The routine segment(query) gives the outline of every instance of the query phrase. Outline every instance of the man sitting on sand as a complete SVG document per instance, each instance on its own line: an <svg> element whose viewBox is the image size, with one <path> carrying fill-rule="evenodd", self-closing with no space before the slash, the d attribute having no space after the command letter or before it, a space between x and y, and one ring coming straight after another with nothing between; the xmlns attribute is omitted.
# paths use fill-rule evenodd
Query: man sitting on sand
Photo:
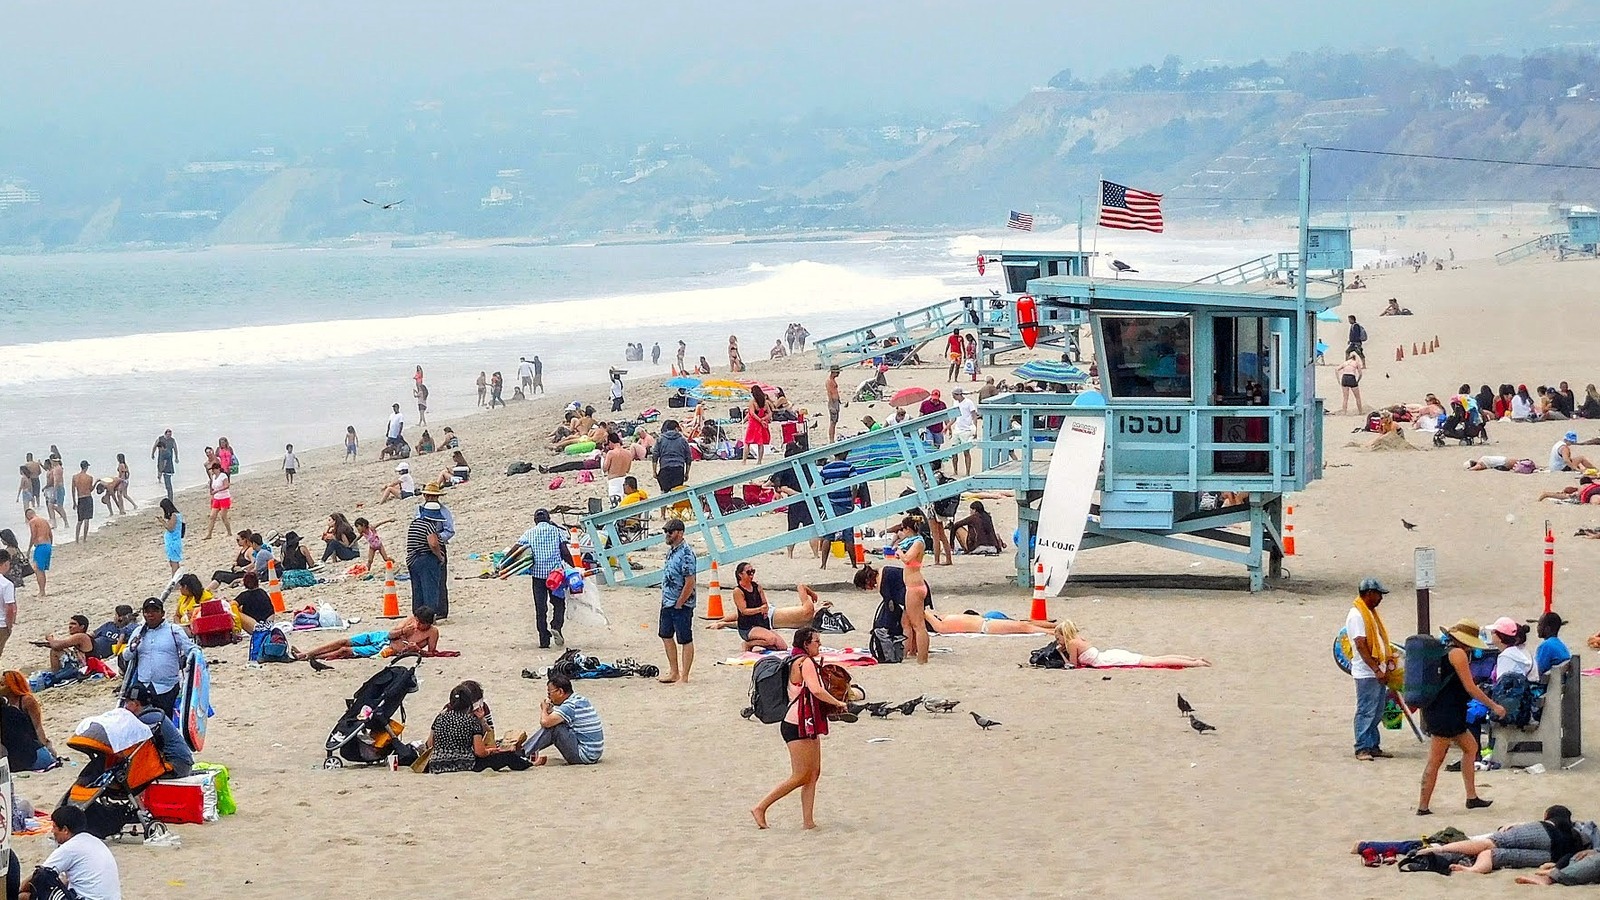
<svg viewBox="0 0 1600 900"><path fill-rule="evenodd" d="M1565 471L1582 471L1597 467L1587 457L1579 456L1572 451L1572 446L1578 442L1578 435L1574 432L1569 431L1564 435L1562 440L1552 446L1550 457L1550 471L1554 472Z"/></svg>
<svg viewBox="0 0 1600 900"><path fill-rule="evenodd" d="M81 614L71 616L66 627L66 634L58 637L54 632L46 634L41 644L49 649L49 669L58 681L75 677L82 672L85 658L96 656L94 638L89 633L89 619Z"/></svg>
<svg viewBox="0 0 1600 900"><path fill-rule="evenodd" d="M599 762L603 753L604 741L602 722L588 699L573 692L572 682L566 674L552 671L547 678L547 700L541 704L540 728L522 746L522 751L537 767L546 764L545 757L538 755L539 751L554 746L568 765L591 765Z"/></svg>
<svg viewBox="0 0 1600 900"><path fill-rule="evenodd" d="M423 606L416 609L413 615L392 630L365 632L339 639L306 652L291 649L294 659L308 661L315 660L369 658L381 655L387 650L393 651L387 655L415 652L428 656L436 653L439 631L435 624L435 615L432 608Z"/></svg>

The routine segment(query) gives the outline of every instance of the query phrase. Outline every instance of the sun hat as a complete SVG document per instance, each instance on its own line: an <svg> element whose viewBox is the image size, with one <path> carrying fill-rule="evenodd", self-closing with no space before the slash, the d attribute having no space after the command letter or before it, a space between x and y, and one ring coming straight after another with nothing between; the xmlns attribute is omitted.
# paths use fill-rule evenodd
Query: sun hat
<svg viewBox="0 0 1600 900"><path fill-rule="evenodd" d="M1574 431L1569 431L1564 436L1563 440L1568 443L1575 443L1579 440L1578 434Z"/></svg>
<svg viewBox="0 0 1600 900"><path fill-rule="evenodd" d="M437 482L428 482L419 493L423 496L433 496L435 497L442 496L442 490L440 486Z"/></svg>
<svg viewBox="0 0 1600 900"><path fill-rule="evenodd" d="M1480 636L1480 629L1476 621L1469 619L1463 619L1446 629L1442 629L1443 634L1467 646L1477 649L1485 649L1486 645Z"/></svg>
<svg viewBox="0 0 1600 900"><path fill-rule="evenodd" d="M1520 629L1518 624L1512 618L1503 615L1492 623L1490 630L1505 636L1514 637L1518 635Z"/></svg>
<svg viewBox="0 0 1600 900"><path fill-rule="evenodd" d="M1381 583L1378 579L1368 577L1359 584L1358 593L1365 593L1371 591L1375 591L1381 594L1386 594L1389 592Z"/></svg>

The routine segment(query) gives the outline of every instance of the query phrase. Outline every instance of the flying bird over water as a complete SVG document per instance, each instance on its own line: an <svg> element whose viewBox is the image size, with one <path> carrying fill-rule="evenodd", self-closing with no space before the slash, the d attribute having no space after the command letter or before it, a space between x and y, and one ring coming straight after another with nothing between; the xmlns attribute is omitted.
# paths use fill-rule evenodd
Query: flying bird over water
<svg viewBox="0 0 1600 900"><path fill-rule="evenodd" d="M407 200L403 199L386 203L380 204L370 199L362 198L363 202L369 205L377 206L381 209L388 210L398 206Z"/></svg>

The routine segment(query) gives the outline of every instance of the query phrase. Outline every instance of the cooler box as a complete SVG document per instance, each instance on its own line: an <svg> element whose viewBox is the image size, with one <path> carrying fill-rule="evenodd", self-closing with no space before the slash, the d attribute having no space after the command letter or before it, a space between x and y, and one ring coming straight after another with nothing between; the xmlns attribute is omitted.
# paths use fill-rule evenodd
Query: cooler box
<svg viewBox="0 0 1600 900"><path fill-rule="evenodd" d="M796 421L786 421L781 424L781 429L782 441L784 445L794 442L799 433L800 423Z"/></svg>
<svg viewBox="0 0 1600 900"><path fill-rule="evenodd" d="M231 642L234 629L234 621L230 612L221 601L211 600L202 604L198 615L191 621L190 627L198 644L203 647L211 647L225 645Z"/></svg>
<svg viewBox="0 0 1600 900"><path fill-rule="evenodd" d="M145 808L155 818L168 824L201 824L217 820L217 798L214 779L215 773L203 772L186 777L159 780L151 783L139 797Z"/></svg>

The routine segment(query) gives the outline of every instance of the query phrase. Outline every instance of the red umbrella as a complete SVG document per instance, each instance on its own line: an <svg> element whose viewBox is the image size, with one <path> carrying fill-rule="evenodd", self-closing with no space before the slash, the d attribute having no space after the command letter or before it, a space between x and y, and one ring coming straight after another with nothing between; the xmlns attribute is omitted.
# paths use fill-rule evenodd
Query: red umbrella
<svg viewBox="0 0 1600 900"><path fill-rule="evenodd" d="M910 387L899 390L888 402L894 407L905 407L920 404L931 396L929 390L919 387Z"/></svg>

